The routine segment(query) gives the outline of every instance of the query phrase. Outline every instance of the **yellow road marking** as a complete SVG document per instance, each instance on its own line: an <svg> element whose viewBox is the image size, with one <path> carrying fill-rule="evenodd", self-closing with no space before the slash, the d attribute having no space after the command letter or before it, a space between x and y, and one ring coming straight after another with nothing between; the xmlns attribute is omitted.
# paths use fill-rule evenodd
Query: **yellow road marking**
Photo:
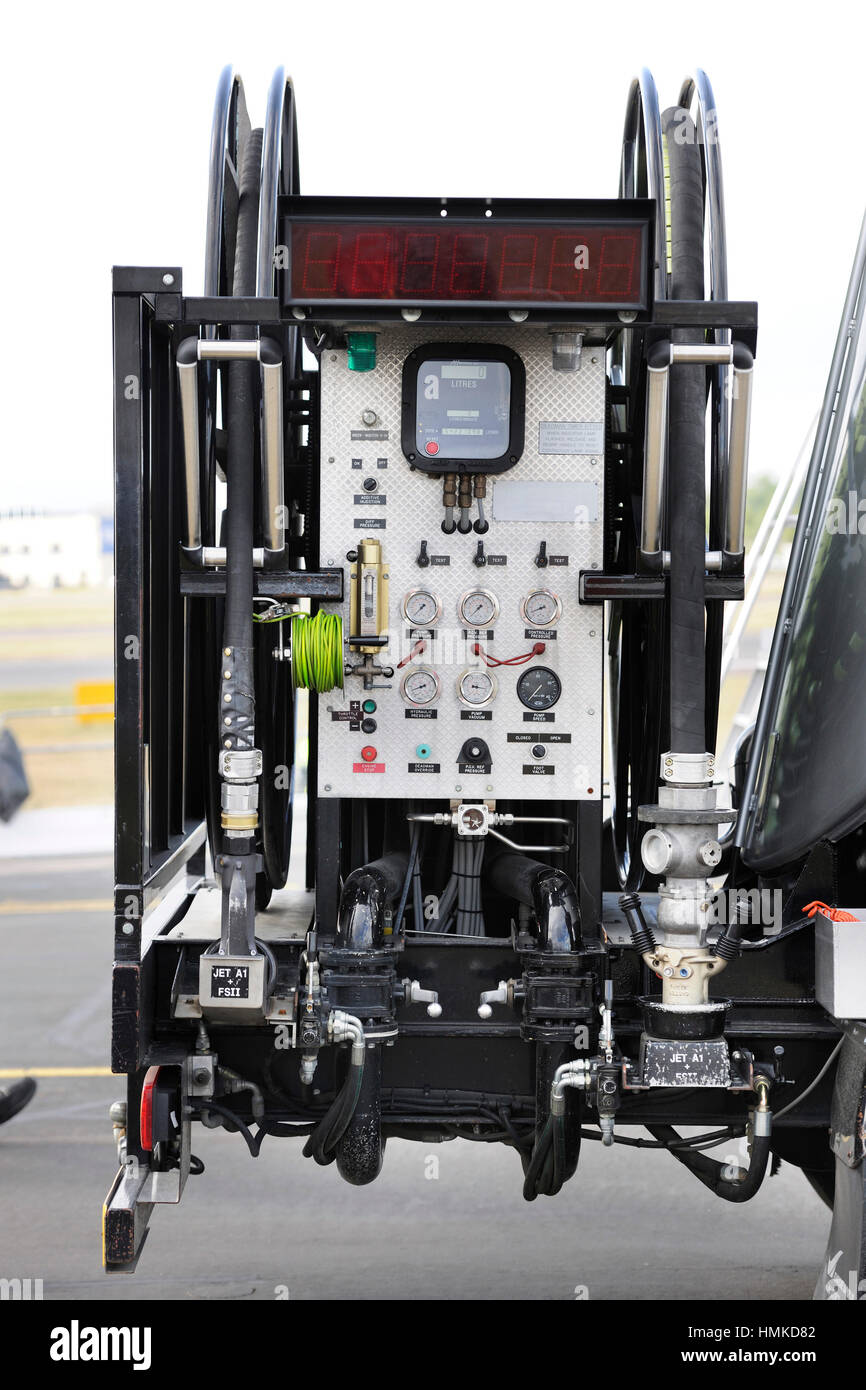
<svg viewBox="0 0 866 1390"><path fill-rule="evenodd" d="M6 900L0 904L0 915L44 915L63 912L112 911L114 907L110 899L85 899L84 900L36 902L25 900Z"/></svg>
<svg viewBox="0 0 866 1390"><path fill-rule="evenodd" d="M0 1080L7 1079L22 1079L28 1077L37 1078L74 1078L105 1077L119 1075L114 1073L107 1067L37 1067L28 1069L22 1068L0 1069Z"/></svg>

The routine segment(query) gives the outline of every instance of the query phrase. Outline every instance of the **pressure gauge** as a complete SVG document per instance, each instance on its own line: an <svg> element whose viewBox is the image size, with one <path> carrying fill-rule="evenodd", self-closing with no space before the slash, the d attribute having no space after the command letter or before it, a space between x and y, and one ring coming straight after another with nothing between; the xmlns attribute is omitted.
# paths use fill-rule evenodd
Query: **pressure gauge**
<svg viewBox="0 0 866 1390"><path fill-rule="evenodd" d="M427 667L410 667L403 676L400 689L403 699L409 704L415 706L426 706L435 701L439 696L441 688L441 682L436 672Z"/></svg>
<svg viewBox="0 0 866 1390"><path fill-rule="evenodd" d="M481 628L486 627L495 622L499 614L499 602L490 590L478 588L465 593L459 600L458 611L461 622L466 626L472 628Z"/></svg>
<svg viewBox="0 0 866 1390"><path fill-rule="evenodd" d="M497 692L497 683L495 678L490 672L478 667L472 667L462 673L458 679L457 686L458 697L462 703L474 707L484 706L492 702Z"/></svg>
<svg viewBox="0 0 866 1390"><path fill-rule="evenodd" d="M562 610L561 602L557 596L547 589L539 589L533 591L526 596L521 605L521 613L526 623L533 627L546 627L551 626L559 620Z"/></svg>
<svg viewBox="0 0 866 1390"><path fill-rule="evenodd" d="M429 628L437 624L442 612L442 603L432 592L421 588L411 590L404 596L402 604L402 613L407 622L414 626Z"/></svg>
<svg viewBox="0 0 866 1390"><path fill-rule="evenodd" d="M519 677L517 683L517 694L522 704L531 710L538 711L548 710L559 700L562 690L560 679L552 669L540 666L527 669Z"/></svg>

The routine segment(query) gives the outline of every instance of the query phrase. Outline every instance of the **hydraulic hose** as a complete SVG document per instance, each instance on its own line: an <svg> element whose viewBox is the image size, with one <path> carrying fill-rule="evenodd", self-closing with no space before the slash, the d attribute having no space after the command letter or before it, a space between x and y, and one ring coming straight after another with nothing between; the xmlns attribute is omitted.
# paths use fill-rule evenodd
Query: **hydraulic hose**
<svg viewBox="0 0 866 1390"><path fill-rule="evenodd" d="M335 1161L337 1145L342 1138L354 1114L362 1092L366 1057L366 1042L363 1028L359 1020L350 1015L337 1011L329 1017L329 1030L335 1042L350 1040L352 1044L348 1070L345 1080L333 1103L308 1139L303 1150L304 1157L313 1157L318 1164L325 1166Z"/></svg>
<svg viewBox="0 0 866 1390"><path fill-rule="evenodd" d="M749 1166L741 1180L733 1180L726 1176L726 1166L682 1146L686 1143L673 1127L664 1125L646 1125L653 1137L667 1145L676 1159L686 1167L717 1196L729 1202L740 1203L750 1200L758 1191L765 1177L771 1152L772 1116L767 1104L769 1081L760 1076L756 1081L756 1088L761 1098L753 1118L753 1132Z"/></svg>
<svg viewBox="0 0 866 1390"><path fill-rule="evenodd" d="M670 647L670 748L679 753L703 753L706 748L705 709L705 599L704 595L706 514L705 452L706 368L679 364L670 373L669 453ZM703 250L703 196L700 148L692 119L681 107L665 110L662 120L669 176L671 217L670 228L671 299L704 299ZM701 343L702 330L684 329L672 332L674 343Z"/></svg>

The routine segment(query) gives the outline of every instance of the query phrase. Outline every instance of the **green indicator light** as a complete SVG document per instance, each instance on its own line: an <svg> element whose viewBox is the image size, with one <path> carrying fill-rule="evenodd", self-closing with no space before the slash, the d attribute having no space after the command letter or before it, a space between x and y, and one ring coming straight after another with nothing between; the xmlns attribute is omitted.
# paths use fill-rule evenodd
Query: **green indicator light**
<svg viewBox="0 0 866 1390"><path fill-rule="evenodd" d="M416 755L419 760L427 760L431 755L431 750L429 746L425 744L419 744L416 749Z"/></svg>
<svg viewBox="0 0 866 1390"><path fill-rule="evenodd" d="M377 705L375 701L371 699L363 701L362 709L365 714L372 714L377 710Z"/></svg>
<svg viewBox="0 0 866 1390"><path fill-rule="evenodd" d="M376 334L371 332L349 332L347 336L347 359L349 369L355 371L367 371L375 369L376 363Z"/></svg>

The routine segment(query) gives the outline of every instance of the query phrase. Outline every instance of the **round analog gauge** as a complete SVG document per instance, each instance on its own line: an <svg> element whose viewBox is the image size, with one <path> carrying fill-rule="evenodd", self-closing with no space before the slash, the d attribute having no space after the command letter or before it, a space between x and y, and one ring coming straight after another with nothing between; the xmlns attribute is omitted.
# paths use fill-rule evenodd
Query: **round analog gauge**
<svg viewBox="0 0 866 1390"><path fill-rule="evenodd" d="M441 615L442 607L441 602L432 592L420 588L409 591L404 597L402 604L402 613L407 622L414 626L430 628L437 623Z"/></svg>
<svg viewBox="0 0 866 1390"><path fill-rule="evenodd" d="M534 627L545 627L553 625L559 620L562 610L561 602L557 596L547 589L539 589L532 592L525 597L521 605L521 612L524 619L527 624Z"/></svg>
<svg viewBox="0 0 866 1390"><path fill-rule="evenodd" d="M559 700L562 690L560 679L552 669L539 666L524 671L517 680L517 694L522 704L531 710L541 711L550 709Z"/></svg>
<svg viewBox="0 0 866 1390"><path fill-rule="evenodd" d="M494 594L488 590L479 588L471 590L463 595L459 602L458 609L461 622L466 626L472 628L480 628L487 627L495 621L499 614L499 603Z"/></svg>
<svg viewBox="0 0 866 1390"><path fill-rule="evenodd" d="M457 686L458 697L464 704L475 707L487 705L494 699L497 689L497 683L495 677L489 672L481 668L473 667L463 672L458 679Z"/></svg>
<svg viewBox="0 0 866 1390"><path fill-rule="evenodd" d="M401 687L401 694L407 703L418 706L428 705L438 698L441 688L441 682L435 671L426 667L410 667L402 678Z"/></svg>

